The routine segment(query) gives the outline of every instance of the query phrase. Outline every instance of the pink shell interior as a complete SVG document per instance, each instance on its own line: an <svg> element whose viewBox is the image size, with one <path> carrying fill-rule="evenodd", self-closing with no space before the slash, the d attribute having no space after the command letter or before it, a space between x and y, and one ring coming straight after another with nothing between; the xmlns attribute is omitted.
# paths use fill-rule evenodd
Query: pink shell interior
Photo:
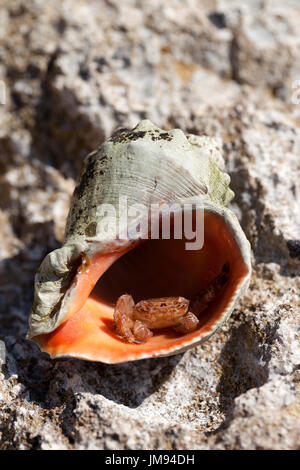
<svg viewBox="0 0 300 470"><path fill-rule="evenodd" d="M155 356L169 355L186 348L191 344L200 341L202 337L210 333L214 326L223 316L232 300L239 285L248 273L248 267L244 262L239 248L231 232L221 217L206 211L204 223L204 247L197 251L185 251L185 240L148 240L128 252L116 252L109 254L95 254L88 265L80 269L75 277L76 290L65 322L52 332L35 338L42 350L54 357L61 356L70 356L110 363L115 363ZM152 338L146 344L130 344L116 335L113 319L114 305L119 295L130 293L136 302L144 298L178 295L187 297L205 288L220 271L225 262L230 263L230 278L218 296L200 316L200 325L196 331L182 336L170 328L155 330Z"/></svg>

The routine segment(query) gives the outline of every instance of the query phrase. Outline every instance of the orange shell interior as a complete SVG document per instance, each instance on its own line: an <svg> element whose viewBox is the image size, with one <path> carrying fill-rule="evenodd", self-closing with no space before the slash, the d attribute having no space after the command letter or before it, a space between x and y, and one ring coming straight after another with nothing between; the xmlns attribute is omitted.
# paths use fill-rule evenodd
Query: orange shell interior
<svg viewBox="0 0 300 470"><path fill-rule="evenodd" d="M202 335L209 333L213 326L222 316L230 303L238 285L248 273L248 269L242 258L239 248L233 236L221 217L208 211L204 214L204 247L197 251L185 251L185 240L148 240L126 252L116 252L104 255L95 254L88 264L80 269L75 278L76 288L66 320L51 333L40 335L34 338L42 350L54 357L61 356L70 356L102 362L115 363L147 357L171 354L186 347L187 344L200 339ZM170 328L155 330L152 338L144 344L129 344L115 333L113 317L115 303L120 294L130 293L136 302L144 298L178 295L188 297L202 290L219 274L225 261L230 263L230 276L222 291L201 315L198 330L181 336Z"/></svg>

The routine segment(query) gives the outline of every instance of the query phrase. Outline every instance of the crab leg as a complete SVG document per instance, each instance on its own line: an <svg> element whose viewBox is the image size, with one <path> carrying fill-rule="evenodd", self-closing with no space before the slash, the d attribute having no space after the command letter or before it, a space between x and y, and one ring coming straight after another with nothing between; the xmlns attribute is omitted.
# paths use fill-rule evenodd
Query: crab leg
<svg viewBox="0 0 300 470"><path fill-rule="evenodd" d="M230 267L229 263L225 263L222 268L222 270L220 274L216 276L214 280L210 283L208 287L197 294L191 298L191 309L194 314L198 316L208 307L208 305L215 297L224 285L225 285L229 278Z"/></svg>

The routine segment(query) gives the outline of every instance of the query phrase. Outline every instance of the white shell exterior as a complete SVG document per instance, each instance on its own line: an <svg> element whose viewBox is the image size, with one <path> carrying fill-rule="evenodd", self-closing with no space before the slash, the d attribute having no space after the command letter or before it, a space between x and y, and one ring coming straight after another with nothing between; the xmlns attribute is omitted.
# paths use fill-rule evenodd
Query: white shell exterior
<svg viewBox="0 0 300 470"><path fill-rule="evenodd" d="M251 271L250 258L250 246L235 216L226 206L234 195L229 187L230 177L223 171L224 163L221 153L221 140L204 136L186 135L178 128L167 132L160 129L147 120L143 120L132 130L121 130L117 132L100 147L87 156L79 184L75 189L68 218L64 245L46 256L35 278L35 295L30 317L30 326L28 338L53 331L63 322L69 307L75 287L72 283L75 273L73 267L83 254L90 257L97 252L109 252L119 250L132 242L119 240L108 232L101 232L101 219L103 215L99 214L99 207L103 204L113 204L118 214L121 195L127 198L127 205L139 203L146 205L153 203L198 202L207 210L217 213L226 221L240 248L242 256L249 270L249 274L240 286L232 304L223 317L229 316L236 300L248 285Z"/></svg>

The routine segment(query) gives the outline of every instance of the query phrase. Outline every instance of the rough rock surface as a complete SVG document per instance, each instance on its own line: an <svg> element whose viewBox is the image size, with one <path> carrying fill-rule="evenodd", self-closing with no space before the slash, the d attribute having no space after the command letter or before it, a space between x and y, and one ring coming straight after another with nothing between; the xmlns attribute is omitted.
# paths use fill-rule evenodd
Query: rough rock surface
<svg viewBox="0 0 300 470"><path fill-rule="evenodd" d="M113 449L300 449L300 443L300 149L300 105L296 101L294 80L300 79L299 4L291 0L256 1L194 0L180 1L54 0L50 3L39 0L0 0L0 79L6 83L7 99L0 107L0 363L0 449L78 449L82 448ZM179 127L189 132L223 138L223 151L236 195L232 205L252 245L254 274L248 293L240 302L227 324L204 345L177 356L112 366L73 360L51 360L32 343L24 339L33 291L33 276L43 256L61 243L70 197L85 154L121 125L132 126L145 116L164 128Z"/></svg>

